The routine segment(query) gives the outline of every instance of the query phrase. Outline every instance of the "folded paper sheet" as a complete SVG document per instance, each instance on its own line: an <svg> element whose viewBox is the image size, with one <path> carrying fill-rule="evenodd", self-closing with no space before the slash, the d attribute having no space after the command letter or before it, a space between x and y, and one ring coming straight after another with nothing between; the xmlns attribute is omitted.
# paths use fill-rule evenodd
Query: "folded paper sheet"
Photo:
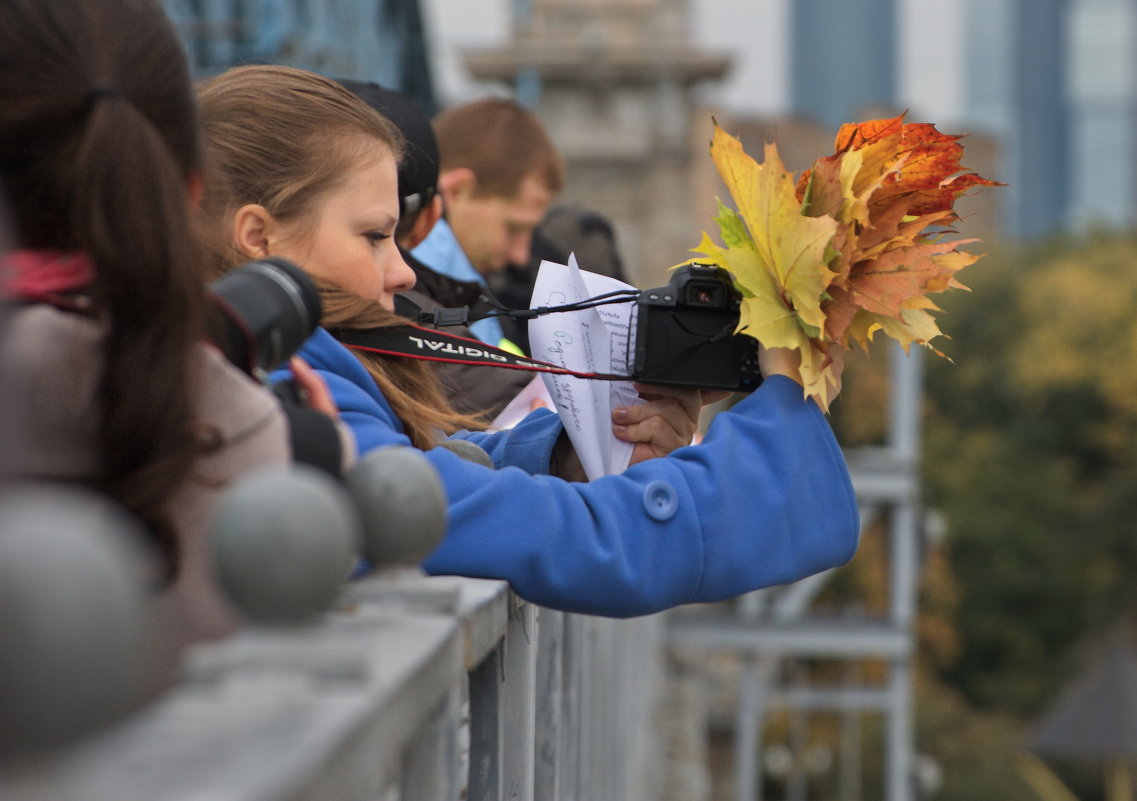
<svg viewBox="0 0 1137 801"><path fill-rule="evenodd" d="M629 374L628 348L635 317L635 302L626 302L567 312L557 312L534 318L529 323L531 354L534 358L579 372ZM630 382L592 380L543 372L542 377L589 479L624 471L630 461L633 446L615 438L612 429L612 409L644 403ZM573 254L566 265L545 261L540 266L530 307L554 306L577 302L605 293L634 287L609 277L580 270Z"/></svg>

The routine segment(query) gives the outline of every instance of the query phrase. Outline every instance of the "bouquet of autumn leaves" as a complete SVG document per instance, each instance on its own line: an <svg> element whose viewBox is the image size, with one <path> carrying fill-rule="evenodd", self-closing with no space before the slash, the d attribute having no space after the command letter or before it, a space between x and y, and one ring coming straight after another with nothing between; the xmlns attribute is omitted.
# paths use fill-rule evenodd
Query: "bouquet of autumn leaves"
<svg viewBox="0 0 1137 801"><path fill-rule="evenodd" d="M927 295L950 288L963 288L954 275L980 256L958 249L976 239L950 240L954 201L970 187L1000 185L962 167L960 136L942 134L931 124L905 123L901 117L846 124L836 135L835 154L821 159L797 178L784 167L773 144L767 144L762 165L745 153L740 142L715 124L711 156L738 209L730 209L720 201L717 221L724 247L704 233L693 261L714 263L728 271L743 296L738 332L753 336L764 346L799 350L805 392L826 409L836 392L838 361L853 342L865 349L877 330L897 340L907 350L912 343L924 345L941 333L930 312L939 310Z"/></svg>

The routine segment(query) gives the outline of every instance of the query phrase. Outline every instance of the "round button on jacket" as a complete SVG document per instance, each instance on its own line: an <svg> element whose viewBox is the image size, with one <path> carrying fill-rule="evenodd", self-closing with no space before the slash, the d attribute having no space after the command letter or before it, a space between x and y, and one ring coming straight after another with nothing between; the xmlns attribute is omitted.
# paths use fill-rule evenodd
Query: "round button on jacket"
<svg viewBox="0 0 1137 801"><path fill-rule="evenodd" d="M649 483L645 488L643 494L643 504L648 515L658 521L666 521L674 516L678 507L678 495L670 483L660 480L656 480Z"/></svg>

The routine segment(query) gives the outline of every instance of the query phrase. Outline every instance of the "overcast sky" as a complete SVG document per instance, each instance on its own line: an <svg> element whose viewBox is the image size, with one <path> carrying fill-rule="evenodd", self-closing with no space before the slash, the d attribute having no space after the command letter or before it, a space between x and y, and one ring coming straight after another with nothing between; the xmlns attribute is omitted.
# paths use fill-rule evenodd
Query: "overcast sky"
<svg viewBox="0 0 1137 801"><path fill-rule="evenodd" d="M784 44L787 34L789 0L691 0L692 40L705 48L731 53L735 67L722 86L707 89L709 100L740 112L777 113L785 109L786 66ZM961 78L958 44L962 35L958 18L962 0L900 0L900 101L918 116L941 123L952 123L959 115ZM480 90L466 78L456 54L461 48L493 46L507 41L512 0L422 0L434 57L436 81L442 103L458 101Z"/></svg>

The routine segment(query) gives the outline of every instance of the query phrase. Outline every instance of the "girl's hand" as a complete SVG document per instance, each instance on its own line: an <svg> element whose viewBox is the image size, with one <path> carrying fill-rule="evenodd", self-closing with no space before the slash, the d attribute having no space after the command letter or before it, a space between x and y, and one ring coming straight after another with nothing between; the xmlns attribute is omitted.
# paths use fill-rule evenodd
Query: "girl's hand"
<svg viewBox="0 0 1137 801"><path fill-rule="evenodd" d="M782 375L790 378L799 384L804 384L800 371L801 356L799 350L783 348L767 348L760 346L758 359L762 376ZM830 401L838 395L842 386L842 376L844 368L844 349L833 347L829 357L832 361L833 367L826 379Z"/></svg>
<svg viewBox="0 0 1137 801"><path fill-rule="evenodd" d="M727 391L686 389L677 387L640 384L634 386L647 403L640 405L613 409L613 433L618 439L635 444L630 464L665 455L678 448L691 444L698 427L700 411L703 406L723 399L731 394Z"/></svg>
<svg viewBox="0 0 1137 801"><path fill-rule="evenodd" d="M790 378L799 384L803 383L800 373L801 356L799 350L788 348L768 348L760 345L758 356L760 370L763 377L769 377L773 375L782 375Z"/></svg>
<svg viewBox="0 0 1137 801"><path fill-rule="evenodd" d="M334 419L338 419L339 412L326 381L301 358L294 355L290 360L289 364L297 385L310 408L323 413Z"/></svg>

